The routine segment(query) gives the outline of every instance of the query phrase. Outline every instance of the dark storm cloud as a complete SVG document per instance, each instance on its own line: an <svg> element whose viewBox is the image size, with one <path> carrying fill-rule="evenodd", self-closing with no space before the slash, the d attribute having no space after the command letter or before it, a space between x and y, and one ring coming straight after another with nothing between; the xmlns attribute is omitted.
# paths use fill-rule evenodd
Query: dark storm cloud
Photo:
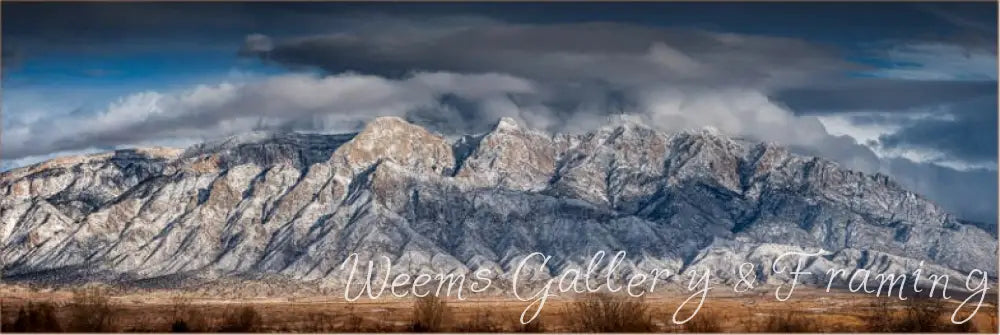
<svg viewBox="0 0 1000 335"><path fill-rule="evenodd" d="M791 88L776 93L774 97L798 113L804 114L829 113L860 110L905 110L923 106L931 106L959 102L982 97L995 96L997 89L997 83L988 81L925 81L875 78L865 78L863 79L848 79L822 86L811 85L807 87Z"/></svg>
<svg viewBox="0 0 1000 335"><path fill-rule="evenodd" d="M660 28L619 23L574 23L545 25L499 24L428 31L415 27L409 30L371 30L363 32L347 32L282 40L275 43L273 50L265 53L269 60L295 66L313 66L335 73L347 70L396 76L415 70L465 72L501 72L539 80L598 81L627 86L663 81L723 85L783 86L804 80L808 76L851 69L856 66L842 60L833 49L795 39Z"/></svg>
<svg viewBox="0 0 1000 335"><path fill-rule="evenodd" d="M860 114L847 114L851 123L858 125L879 125L899 128L898 132L880 136L878 146L888 149L938 153L942 156L931 161L964 162L970 164L995 165L997 160L997 127L996 82L930 81L919 81L884 79L869 79L838 87L793 89L780 92L776 98L800 115L833 115L858 111L869 112Z"/></svg>
<svg viewBox="0 0 1000 335"><path fill-rule="evenodd" d="M0 55L0 64L3 70L11 70L19 68L23 61L23 56L21 52L17 49L4 47Z"/></svg>
<svg viewBox="0 0 1000 335"><path fill-rule="evenodd" d="M37 118L4 129L4 158L28 158L64 151L236 133L259 128L335 132L349 130L376 115L399 115L445 134L480 132L501 116L515 116L535 128L559 131L588 130L605 124L608 113L627 113L645 116L653 126L671 130L712 125L724 132L780 142L802 152L831 158L852 169L887 172L902 183L968 218L995 221L995 171L963 171L879 156L850 137L830 135L815 117L859 110L908 114L979 99L996 99L996 81L919 80L865 77L883 64L855 62L858 45L876 40L909 43L914 27L935 23L921 31L972 30L971 34L919 35L919 39L995 51L996 30L984 30L976 8L947 5L933 7L947 11L914 15L911 6L878 5L712 4L707 11L694 4L664 4L618 7L595 4L495 5L394 5L225 3L221 4L4 4L3 43L5 71L10 50L24 51L16 57L29 63L35 54L60 54L68 60L97 53L114 55L182 50L223 49L231 55L252 56L293 69L317 68L326 74L312 77L286 73L253 80L244 85L211 84L180 92L155 92L154 97L138 94L93 115L77 115L64 119ZM878 116L856 121L902 126L901 132L881 138L887 146L941 151L955 159L995 162L996 106L990 111L972 108L943 110L945 118L894 118ZM922 63L922 75L951 68ZM831 14L805 20L791 14Z"/></svg>
<svg viewBox="0 0 1000 335"><path fill-rule="evenodd" d="M56 53L89 54L97 53L112 54L131 50L160 51L169 48L221 47L215 42L220 34L229 34L234 37L252 28L254 20L248 20L238 4L203 4L195 15L184 7L169 4L145 3L120 3L116 4L100 3L3 3L3 48L17 48L28 58Z"/></svg>
<svg viewBox="0 0 1000 335"><path fill-rule="evenodd" d="M630 101L632 89L653 85L674 85L712 87L745 87L762 91L797 114L826 114L856 111L909 111L917 108L958 103L996 95L996 81L914 80L850 76L845 74L872 70L871 66L848 62L833 48L796 39L643 26L619 23L578 23L541 25L496 23L472 27L460 27L426 32L415 26L395 25L395 29L377 29L360 32L349 31L274 41L267 39L268 49L260 48L262 34L249 39L243 50L261 50L260 55L268 60L291 66L314 66L332 73L350 71L395 76L418 70L476 73L487 72L507 73L548 83L550 107L571 117L581 102L589 100L591 105L608 105L608 90L622 90L620 101ZM959 159L996 155L982 146L965 140L995 137L996 132L983 127L969 128L961 136L945 140L926 140L933 130L952 131L966 124L939 120L909 129L899 136L887 137L888 145L899 148L928 146Z"/></svg>
<svg viewBox="0 0 1000 335"><path fill-rule="evenodd" d="M146 2L139 3L81 2L70 3L62 2L17 3L3 2L3 50L17 48L25 58L56 55L79 57L83 55L120 55L126 53L149 53L171 51L201 51L217 49L230 51L239 47L242 38L257 31L266 31L280 36L310 34L319 31L333 31L363 27L374 19L383 15L378 12L397 7L412 7L413 5L384 6L379 4L351 3L297 3L225 2L214 3ZM404 9L400 16L408 16L412 20L429 24L448 23L434 22L435 18L409 14ZM447 19L467 23L488 18L468 18L459 14Z"/></svg>
<svg viewBox="0 0 1000 335"><path fill-rule="evenodd" d="M924 118L915 121L910 125L893 134L885 135L880 138L880 142L883 147L895 149L928 149L945 153L951 158L974 163L991 163L995 164L997 152L997 121L997 106L995 98L985 98L966 103L949 106L951 110L950 118Z"/></svg>
<svg viewBox="0 0 1000 335"><path fill-rule="evenodd" d="M635 91L663 85L720 89L739 86L762 92L800 116L865 111L908 113L942 106L960 106L966 111L949 110L955 116L920 119L902 118L879 120L903 127L899 133L882 137L885 148L934 150L943 154L945 159L988 164L996 161L996 106L969 106L968 100L996 99L996 81L916 80L851 75L873 70L876 66L847 62L839 49L798 39L643 26L619 23L574 23L541 25L498 23L480 26L439 30L427 34L419 29L351 31L289 39L274 39L272 47L258 54L270 61L294 67L311 66L333 73L348 71L396 76L417 70L475 73L492 72L513 74L543 83L545 105L558 124L568 124L577 118L593 118L592 111L646 113L655 119L662 107L641 99ZM879 158L871 149L846 136L825 135L798 144L804 137L794 136L786 140L796 151L830 158L857 170L888 173L908 188L916 190L966 218L995 223L996 191L980 185L996 185L995 171L985 170L960 171L927 163L918 163L896 158ZM454 125L437 117L480 123L475 117L459 117L479 114L474 106L457 102L451 114L436 111L419 114L421 122ZM689 113L706 125L738 117L730 114L714 115L681 95L679 104L694 104ZM748 122L749 133L784 132ZM963 38L964 47L975 47L983 41L977 33ZM783 121L786 128L803 127L809 121ZM736 105L754 103L734 98ZM939 69L931 63L925 70ZM933 39L940 44L947 39Z"/></svg>

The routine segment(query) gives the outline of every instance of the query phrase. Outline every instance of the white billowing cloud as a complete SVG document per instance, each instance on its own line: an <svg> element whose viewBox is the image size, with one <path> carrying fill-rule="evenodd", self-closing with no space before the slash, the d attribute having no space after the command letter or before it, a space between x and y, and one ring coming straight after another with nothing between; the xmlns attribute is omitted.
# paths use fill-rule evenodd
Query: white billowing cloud
<svg viewBox="0 0 1000 335"><path fill-rule="evenodd" d="M772 102L768 97L758 91L745 89L701 90L687 91L669 88L646 90L639 96L654 122L669 130L676 130L711 126L725 133L751 137L761 140L797 145L808 145L816 143L827 135L822 126L812 117L797 116Z"/></svg>
<svg viewBox="0 0 1000 335"><path fill-rule="evenodd" d="M836 136L846 136L854 140L857 144L866 146L881 159L893 159L900 158L916 163L927 163L962 171L978 169L997 170L996 161L988 160L970 160L959 157L937 148L924 146L891 146L884 143L885 138L902 133L909 127L927 121L956 122L958 118L947 108L940 107L936 108L926 108L904 112L858 111L821 115L816 117L823 125L829 134Z"/></svg>
<svg viewBox="0 0 1000 335"><path fill-rule="evenodd" d="M502 116L514 116L532 127L555 131L584 131L606 125L608 113L636 114L665 131L711 127L727 134L777 142L868 172L883 171L976 218L995 219L995 206L962 207L984 197L954 189L957 180L966 185L991 185L982 171L959 171L941 168L954 159L995 164L995 149L969 150L995 138L995 119L962 115L954 122L908 124L907 120L894 119L884 123L859 122L846 113L862 109L886 111L947 103L985 96L995 101L995 52L934 43L913 43L891 48L878 57L900 63L898 67L874 69L844 60L834 49L797 39L664 28L618 23L515 24L477 18L446 18L411 20L366 17L341 19L333 33L284 39L255 34L247 36L240 52L294 69L315 68L334 75L320 76L298 74L245 78L240 82L206 84L178 92L144 92L124 97L91 116L62 112L32 110L33 118L20 106L17 120L4 119L2 168L53 156L144 144L183 144L260 128L332 132L354 131L373 116L398 115L445 134L476 132ZM839 78L843 73L861 71L879 78ZM995 188L982 188L982 192L996 196ZM996 111L995 106L979 106L977 110ZM803 110L824 115L817 116L802 115ZM979 124L979 131L963 130ZM978 136L943 136L968 133ZM953 174L951 181L939 176Z"/></svg>
<svg viewBox="0 0 1000 335"><path fill-rule="evenodd" d="M434 108L440 96L448 94L474 101L486 101L507 95L531 92L535 89L529 81L499 74L462 75L446 73L418 73L403 79L395 80L370 75L344 74L320 77L302 74L281 75L243 84L222 83L213 85L201 85L185 91L173 93L143 92L124 97L110 104L103 112L92 115L30 122L3 132L4 158L9 160L64 151L74 151L161 140L184 138L202 138L248 131L258 127L332 131L352 131L361 122L380 115L403 115L418 108Z"/></svg>
<svg viewBox="0 0 1000 335"><path fill-rule="evenodd" d="M700 73L704 73L706 71L703 64L680 51L661 42L656 42L651 47L646 57L652 64L662 68L668 73L672 73L679 76L693 77Z"/></svg>
<svg viewBox="0 0 1000 335"><path fill-rule="evenodd" d="M325 76L298 74L278 75L244 83L223 83L198 86L174 93L142 92L120 98L98 114L46 121L38 120L3 133L6 161L49 155L54 152L80 152L101 148L113 148L138 144L176 143L180 140L192 141L244 132L260 128L332 132L354 132L372 117L388 115L405 116L439 131L470 132L503 116L515 117L534 128L558 131L584 131L604 126L607 106L600 103L578 105L567 117L546 103L555 94L553 89L540 86L529 80L501 74L459 74L444 72L422 72L398 79L348 73ZM815 117L797 115L773 102L761 91L743 88L710 89L696 86L648 86L627 95L620 112L642 115L653 125L666 131L712 127L729 134L823 151L831 142L831 137ZM697 70L697 62L685 60L682 55L661 49L673 66L681 65L692 71ZM457 107L443 102L445 96L457 97L473 107ZM850 165L866 171L874 170L870 163Z"/></svg>
<svg viewBox="0 0 1000 335"><path fill-rule="evenodd" d="M175 93L142 92L124 97L110 104L103 112L88 116L58 119L51 122L38 121L4 132L5 157L8 161L30 157L45 157L53 152L78 152L139 144L177 143L181 140L197 140L244 132L260 128L331 132L354 132L372 117L388 115L405 116L436 130L448 132L473 132L503 116L515 117L534 128L556 131L586 131L605 125L608 107L600 103L577 105L566 117L546 103L554 91L525 79L499 74L459 74L444 72L425 72L398 79L348 73L326 76L299 74L279 75L245 83L223 83L199 86ZM761 91L744 88L709 89L697 86L648 86L629 94L620 112L641 115L652 125L668 132L711 127L727 134L807 148L819 152L829 151L833 139L815 116L798 116L773 102ZM853 168L874 172L878 167L869 160L833 154ZM684 64L685 68L696 71L698 63L663 49L673 65ZM457 97L474 106L472 111L442 103L444 95ZM853 152L842 148L833 151Z"/></svg>
<svg viewBox="0 0 1000 335"><path fill-rule="evenodd" d="M643 91L640 95L640 108L655 125L667 131L673 131L711 127L725 134L763 141L776 142L806 154L813 154L837 161L849 168L870 173L885 171L877 156L868 149L845 137L831 134L817 117L808 115L798 115L774 102L762 92L750 89L718 89L714 90L691 88L662 87Z"/></svg>
<svg viewBox="0 0 1000 335"><path fill-rule="evenodd" d="M810 117L793 118L773 110L789 110L771 102L767 97L776 98L800 113L841 113L864 109L878 110L901 109L953 103L986 96L995 100L996 48L959 44L955 41L917 40L880 42L870 50L872 58L889 64L856 63L830 46L799 39L608 22L589 22L538 24L482 21L474 24L457 21L429 32L420 23L383 16L364 29L347 27L333 33L274 39L269 50L257 53L262 59L294 68L311 67L334 73L348 69L392 77L415 69L461 73L501 72L532 80L545 89L543 103L560 102L550 117L534 119L549 128L586 129L600 124L604 115L621 112L642 113L643 103L632 101L622 109L603 96L624 91L625 100L643 99L666 87L690 87L683 93L663 92L672 99L682 97L686 104L697 103L706 109L743 110L705 122L702 117L716 114L689 108L679 108L699 115L662 115L667 123L713 124L717 128L794 145L811 146L839 146L851 144L834 137L850 136L857 145L866 146L882 157L903 158L948 166L988 166L996 157L982 158L984 150L970 150L967 143L979 142L960 139L922 140L934 136L931 125L945 131L949 124L927 124L915 130L899 131L900 123L880 131L894 142L889 146L870 145L872 126L859 135L845 123L833 124ZM974 140L990 135L990 129L976 128ZM662 98L655 102L659 109L671 109L669 99ZM830 134L819 129L825 126L846 130ZM519 109L534 108L532 104L518 104ZM707 95L727 97L713 102ZM511 102L499 101L490 103L498 107ZM864 76L843 76L847 73L860 73ZM741 90L745 92L739 98L732 95ZM252 47L249 36L246 48Z"/></svg>
<svg viewBox="0 0 1000 335"><path fill-rule="evenodd" d="M591 97L593 86L545 87L534 81L502 74L458 74L446 72L423 72L397 79L348 73L326 76L294 74L261 78L244 83L222 83L198 86L179 92L141 92L121 98L99 113L52 120L26 118L18 121L18 126L5 129L2 140L4 159L0 168L5 169L67 154L77 154L142 145L186 146L206 139L240 133L260 128L331 132L355 131L373 117L388 115L402 116L435 130L455 133L478 129L502 116L512 116L535 128L562 131L582 131L604 126L610 111L636 114L654 126L666 131L712 127L725 134L777 142L802 152L826 157L853 169L869 172L889 172L907 184L926 183L920 189L973 218L988 219L989 207L974 201L982 195L950 192L946 184L956 182L933 177L946 172L879 158L870 148L850 137L850 129L807 115L798 115L772 100L762 91L750 88L711 88L703 86L649 85L610 100L617 104L609 108L609 99L597 99L574 105L567 111L552 104L550 100L564 97L564 93L579 87L578 97Z"/></svg>
<svg viewBox="0 0 1000 335"><path fill-rule="evenodd" d="M661 114L667 124L689 123L693 125L709 124L725 131L799 146L826 146L845 141L830 138L851 135L843 132L833 135L822 130L824 124L814 117L794 117L767 97L778 97L785 103L834 108L823 113L836 113L857 108L892 108L941 102L943 95L955 101L982 94L992 94L995 89L981 83L996 78L995 51L939 42L888 42L888 48L879 48L876 57L894 63L880 68L848 61L834 48L798 39L602 22L544 24L494 22L449 25L430 34L412 22L396 20L382 17L377 26L395 27L390 29L343 29L332 33L274 40L271 50L257 54L268 61L294 67L306 66L334 72L350 69L391 76L414 69L461 73L500 72L533 80L546 90L543 104L560 101L548 117L535 120L553 130L592 128L605 115L618 112L645 113L644 108L685 110L696 115ZM880 156L920 159L925 148L906 149L915 135L897 138L895 146L878 149ZM670 107L672 98L710 110L741 110L728 115L689 108ZM619 110L604 95L622 93L629 105ZM937 156L919 161L946 164L964 159ZM871 77L845 79L842 74L861 71ZM857 145L870 146L867 140L853 136ZM628 100L648 100L659 93L666 97L640 102ZM535 105L517 104L522 111ZM933 144L955 147L958 142ZM933 149L953 155L947 148ZM500 101L491 103L497 106L511 103Z"/></svg>

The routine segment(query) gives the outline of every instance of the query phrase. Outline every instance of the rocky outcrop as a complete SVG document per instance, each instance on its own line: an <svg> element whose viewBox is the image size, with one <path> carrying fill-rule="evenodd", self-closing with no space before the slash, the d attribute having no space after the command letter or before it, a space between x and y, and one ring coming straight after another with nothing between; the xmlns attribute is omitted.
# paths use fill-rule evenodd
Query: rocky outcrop
<svg viewBox="0 0 1000 335"><path fill-rule="evenodd" d="M478 186L487 185L517 190L540 190L545 188L553 174L560 154L552 139L542 133L523 128L515 120L505 117L496 124L493 130L483 136L467 136L457 147L470 147L464 156L456 176Z"/></svg>
<svg viewBox="0 0 1000 335"><path fill-rule="evenodd" d="M548 276L585 263L595 251L627 251L622 274L665 267L676 272L702 265L717 266L720 280L735 279L734 264L772 259L781 250L820 250L824 255L814 267L842 266L884 272L902 271L904 264L926 261L928 271L964 271L997 267L997 240L980 228L962 222L884 176L857 173L820 158L795 155L776 145L732 139L707 130L667 134L627 119L583 135L553 135L525 128L512 119L501 119L491 131L452 141L398 118L377 118L356 134L251 133L182 150L140 149L54 160L0 174L0 254L6 279L151 281L166 278L234 278L263 274L295 281L337 282L344 277L337 267L354 251L364 260L389 255L399 272L475 271L481 267L508 274L523 256L536 250L554 257L547 267Z"/></svg>

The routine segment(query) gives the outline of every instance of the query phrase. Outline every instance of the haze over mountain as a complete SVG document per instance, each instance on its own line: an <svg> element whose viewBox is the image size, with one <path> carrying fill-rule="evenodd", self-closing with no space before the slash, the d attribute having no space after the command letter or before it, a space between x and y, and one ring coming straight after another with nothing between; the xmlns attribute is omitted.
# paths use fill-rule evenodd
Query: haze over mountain
<svg viewBox="0 0 1000 335"><path fill-rule="evenodd" d="M871 270L875 273L908 273L922 263L926 273L961 275L976 268L991 272L997 265L997 237L959 219L886 177L855 172L824 159L793 154L781 146L726 137L710 130L665 133L624 116L585 135L551 134L527 128L506 117L485 133L450 139L396 117L381 117L369 122L359 133L339 135L255 132L181 149L139 148L86 156L63 157L0 174L0 250L5 280L60 282L92 281L178 283L186 279L276 278L300 283L340 283L345 275L338 268L350 253L358 252L362 261L387 255L399 272L467 272L485 268L508 274L522 257L535 251L554 256L547 269L550 276L586 263L596 250L628 252L621 275L660 267L680 272L706 265L720 281L733 281L737 264L747 261L765 265L784 251L821 250L824 256L809 263L816 274L830 267ZM760 275L770 279L770 269L759 268Z"/></svg>
<svg viewBox="0 0 1000 335"><path fill-rule="evenodd" d="M645 115L651 127L668 132L710 126L729 136L779 143L796 153L819 156L856 171L884 174L957 216L993 227L997 225L997 15L994 4L983 2L913 3L850 3L824 2L784 3L677 2L609 3L352 3L328 2L254 3L141 2L32 3L6 2L3 6L2 100L0 124L0 172L55 158L147 146L185 147L208 140L258 130L321 133L355 133L375 116L398 116L447 137L484 132L500 117L510 117L532 128L554 133L579 133L600 128L608 114ZM805 20L802 13L824 13Z"/></svg>

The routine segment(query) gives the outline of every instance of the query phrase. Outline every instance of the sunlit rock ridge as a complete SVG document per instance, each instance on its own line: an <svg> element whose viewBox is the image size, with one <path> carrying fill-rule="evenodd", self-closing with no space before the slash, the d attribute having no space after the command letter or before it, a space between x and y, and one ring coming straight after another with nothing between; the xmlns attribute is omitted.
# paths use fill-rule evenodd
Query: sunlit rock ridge
<svg viewBox="0 0 1000 335"><path fill-rule="evenodd" d="M983 230L963 223L923 197L902 188L886 176L856 173L824 159L793 154L778 145L729 138L711 131L665 133L624 118L587 134L553 135L526 128L505 117L486 133L449 139L396 117L375 118L356 134L250 133L185 149L145 148L54 160L0 174L0 242L5 280L65 282L87 281L172 282L193 278L272 278L305 283L338 283L346 277L339 267L350 253L358 253L362 261L389 255L397 272L471 272L483 268L508 276L526 254L538 251L554 257L546 266L549 276L585 264L596 251L627 251L620 275L661 267L678 272L701 267L713 269L716 280L735 280L740 262L756 262L762 280L783 280L771 275L770 260L787 251L819 251L824 255L808 263L816 274L832 267L870 270L876 273L909 273L922 262L925 272L961 275L976 268L992 271L997 265L997 240Z"/></svg>

